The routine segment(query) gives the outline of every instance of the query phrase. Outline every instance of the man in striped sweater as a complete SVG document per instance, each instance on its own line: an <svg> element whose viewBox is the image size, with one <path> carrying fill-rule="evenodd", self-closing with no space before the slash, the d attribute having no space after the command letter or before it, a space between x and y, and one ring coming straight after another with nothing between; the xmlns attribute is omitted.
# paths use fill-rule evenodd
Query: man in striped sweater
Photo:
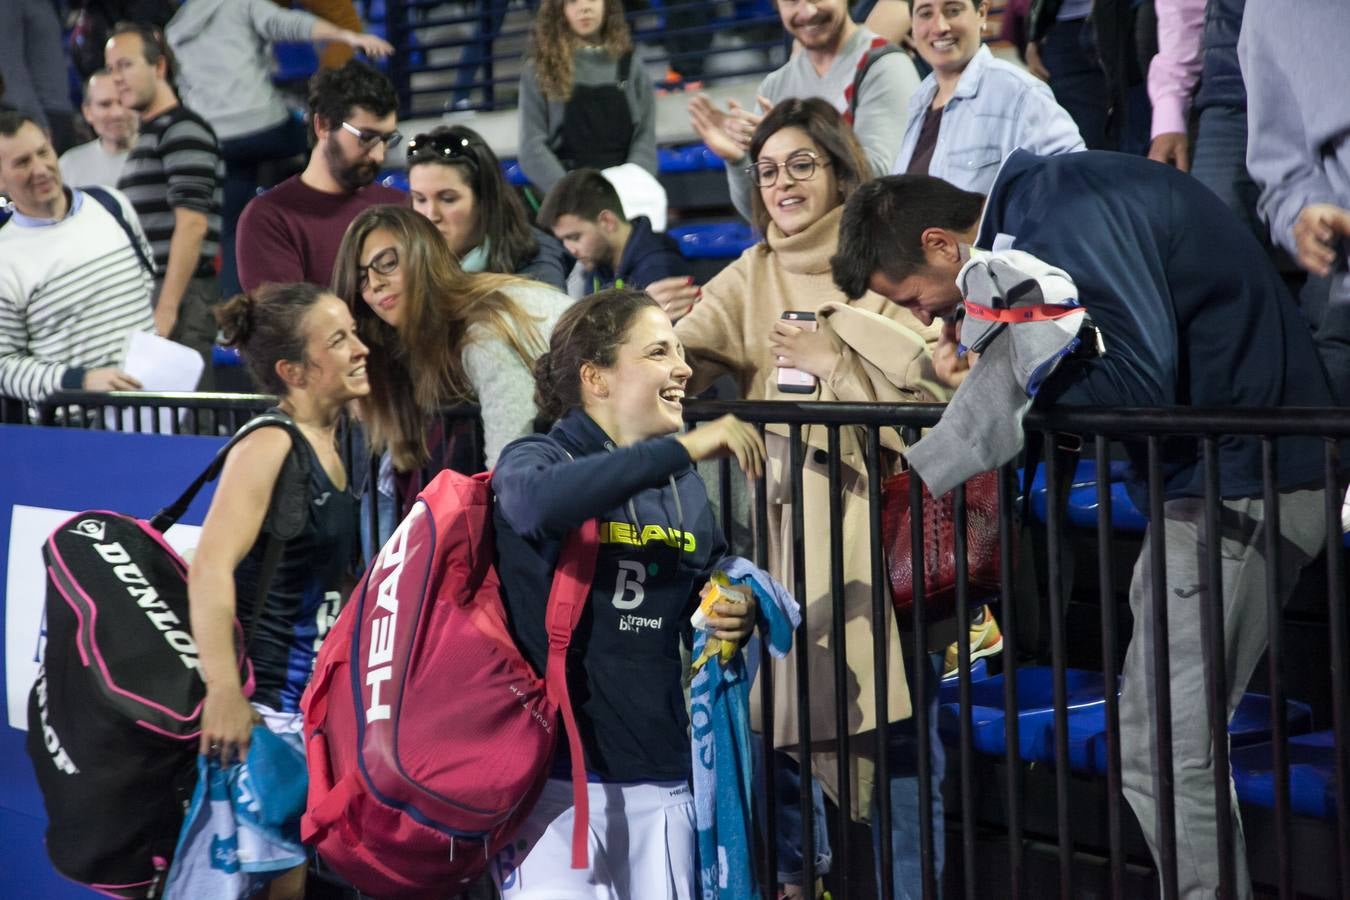
<svg viewBox="0 0 1350 900"><path fill-rule="evenodd" d="M208 366L217 328L209 310L220 298L214 262L218 250L224 167L215 133L201 117L181 105L171 83L171 59L159 33L145 25L119 25L105 47L105 58L123 104L140 115L140 133L123 167L118 187L130 200L151 245L158 273L154 311L156 332L202 352Z"/></svg>
<svg viewBox="0 0 1350 900"><path fill-rule="evenodd" d="M131 238L144 242L133 210L124 196L110 191L107 196L119 206L125 227L94 196L63 186L55 150L45 132L28 115L0 112L0 190L12 199L11 214L0 227L0 395L36 403L57 389L136 390L141 384L115 366L130 333L150 330L152 277L141 256L148 260L148 245L137 251Z"/></svg>

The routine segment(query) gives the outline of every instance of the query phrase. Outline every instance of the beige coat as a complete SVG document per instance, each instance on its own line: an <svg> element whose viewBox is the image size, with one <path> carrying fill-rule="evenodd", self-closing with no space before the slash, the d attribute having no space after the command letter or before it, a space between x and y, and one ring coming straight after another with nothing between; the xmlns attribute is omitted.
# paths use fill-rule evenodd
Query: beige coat
<svg viewBox="0 0 1350 900"><path fill-rule="evenodd" d="M924 326L908 312L872 292L851 303L833 286L828 261L837 246L838 208L803 233L787 239L771 226L768 253L755 246L703 288L703 299L676 328L692 363L696 390L723 373L732 374L747 399L787 399L798 401L909 402L943 400L950 392L937 381L930 357L939 329ZM844 606L849 734L863 736L849 746L854 817L869 809L876 720L872 629L871 548L864 428L843 428L840 434L842 494L841 536L844 549ZM829 446L826 427L804 428L803 498L806 593L798 598L806 615L812 740L821 748L812 754L813 768L830 795L838 797L838 766L833 744L836 729L830 564L828 468L824 451ZM785 310L816 310L821 330L835 339L841 357L813 395L778 393L768 335L773 324ZM787 427L771 427L770 431L769 570L794 594ZM792 750L798 742L796 661L799 647L774 666L774 746ZM887 718L894 722L911 715L898 634L888 602ZM890 474L903 447L892 428L882 432L884 474ZM759 691L752 690L752 725L760 729Z"/></svg>

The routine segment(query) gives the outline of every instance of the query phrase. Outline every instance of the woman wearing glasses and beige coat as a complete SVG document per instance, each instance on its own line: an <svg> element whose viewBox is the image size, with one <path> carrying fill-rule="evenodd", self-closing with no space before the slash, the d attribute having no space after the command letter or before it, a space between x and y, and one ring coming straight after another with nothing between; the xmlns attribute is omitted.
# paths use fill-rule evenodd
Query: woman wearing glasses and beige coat
<svg viewBox="0 0 1350 900"><path fill-rule="evenodd" d="M913 402L945 400L949 392L936 378L931 353L939 332L873 292L850 303L832 282L831 267L844 199L871 174L851 129L825 100L785 100L766 115L751 141L754 221L765 238L703 287L702 300L675 326L694 371L689 393L699 392L723 375L731 375L743 398L807 401ZM812 769L828 793L839 799L838 759L833 752L836 729L836 692L848 705L849 734L862 736L852 743L848 767L852 816L867 819L873 802L872 764L875 757L877 719L873 657L868 481L894 472L902 446L891 429L882 432L884 472L869 472L865 462L866 430L841 428L843 587L849 683L835 691L829 539L828 436L824 427L804 428L803 511L807 528L804 608L808 625L811 735L820 749L812 754ZM769 428L769 569L785 585L793 589L788 429ZM775 666L773 747L792 753L799 744L796 658L801 645ZM892 723L910 718L911 706L898 632L888 606L887 720ZM800 848L794 835L780 833L780 884L793 885ZM779 391L778 369L795 368L816 376L809 393ZM780 318L786 311L816 312L819 330L810 332ZM912 808L907 821L918 821Z"/></svg>

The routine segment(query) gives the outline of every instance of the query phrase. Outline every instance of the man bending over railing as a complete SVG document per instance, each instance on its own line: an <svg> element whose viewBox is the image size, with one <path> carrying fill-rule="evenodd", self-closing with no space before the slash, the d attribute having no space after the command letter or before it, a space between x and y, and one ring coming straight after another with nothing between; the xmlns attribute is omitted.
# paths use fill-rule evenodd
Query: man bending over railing
<svg viewBox="0 0 1350 900"><path fill-rule="evenodd" d="M964 378L940 424L906 455L936 496L975 473L1012 460L1021 448L1021 416L1032 403L1100 407L1328 407L1333 402L1309 332L1270 261L1250 233L1213 194L1183 173L1136 157L1090 152L1043 158L1016 150L1005 162L987 198L927 176L892 176L861 186L846 203L833 270L837 285L852 298L874 289L927 322L944 317L944 339L934 357L948 359L948 376ZM1194 442L1160 444L1161 516L1148 527L1164 529L1165 573L1156 577L1149 539L1135 566L1129 595L1135 628L1125 662L1120 704L1122 783L1158 864L1166 897L1251 896L1241 825L1234 809L1231 842L1219 833L1228 806L1217 801L1205 673L1209 642L1202 640L1202 611L1209 603L1205 544L1205 470ZM1268 642L1261 441L1254 437L1220 437L1217 452L1225 658L1216 661L1229 718ZM1281 601L1325 538L1322 449L1316 438L1277 438L1274 481L1279 497ZM1155 681L1154 634L1166 629L1166 686ZM958 316L964 305L970 348L982 351L973 368L964 353ZM1091 318L1091 331L1078 331L1085 319L1066 286ZM1175 784L1159 775L1170 764ZM1136 474L1145 469L1135 446ZM1077 339L1089 350L1069 352Z"/></svg>

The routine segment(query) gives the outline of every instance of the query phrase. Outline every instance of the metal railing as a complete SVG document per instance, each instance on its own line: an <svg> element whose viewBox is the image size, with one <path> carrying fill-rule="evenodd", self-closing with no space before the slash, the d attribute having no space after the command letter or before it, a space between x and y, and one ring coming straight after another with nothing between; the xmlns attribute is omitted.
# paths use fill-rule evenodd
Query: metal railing
<svg viewBox="0 0 1350 900"><path fill-rule="evenodd" d="M1114 689L1121 667L1114 567L1121 547L1112 525L1112 486L1104 479L1096 483L1097 526L1089 535L1066 533L1056 453L1045 456L1046 511L1044 565L1053 693L1052 754L1048 760L1023 761L1018 730L1018 662L1034 648L1019 646L1020 610L1013 593L1016 471L1004 465L999 483L1001 586L996 599L1004 637L1004 756L1000 763L977 754L973 744L970 639L966 627L958 628L959 767L945 779L959 815L948 816L945 836L927 815L919 815L920 881L924 897L935 897L941 880L964 896L1075 897L1086 884L1084 859L1097 858L1108 872L1093 896L1132 897L1150 894L1153 886L1130 874L1150 862L1128 838L1137 830L1122 801L1121 725ZM1334 410L1120 410L1032 413L1025 425L1053 448L1059 435L1078 435L1099 473L1110 470L1112 441L1126 438L1143 452L1150 522L1164 521L1163 445L1180 437L1195 441L1205 476L1203 546L1218 546L1220 532L1219 445L1223 435L1251 435L1261 443L1266 521L1260 548L1267 565L1265 613L1269 621L1268 673L1274 790L1273 845L1248 844L1254 871L1280 896L1350 896L1350 719L1343 553L1340 514L1342 481L1338 439L1350 437L1350 413ZM1309 434L1323 439L1326 611L1330 661L1325 710L1334 728L1333 823L1299 819L1300 844L1293 839L1286 684L1289 666L1281 595L1279 503L1276 485L1277 437ZM830 539L832 646L843 646L839 444L840 429L858 429L865 437L871 547L881 548L881 431L896 427L909 443L940 416L943 406L821 403L698 403L688 405L688 419L705 420L730 412L757 424L789 426L793 585L786 586L800 598L805 587L804 542ZM1097 581L1089 593L1099 604L1106 749L1104 841L1083 820L1082 779L1070 767L1066 605L1060 568L1066 541L1094 537ZM1154 636L1148 664L1158 688L1152 721L1157 779L1156 853L1162 897L1178 897L1178 863L1167 641L1168 609L1164 529L1154 527L1146 535ZM1201 623L1207 720L1213 753L1215 846L1198 851L1217 860L1222 897L1239 896L1229 770L1226 653L1223 592L1206 591ZM801 510L805 426L823 426L828 434L829 516L806 527ZM932 671L915 664L909 686L918 741L916 810L932 810L930 708L926 702ZM921 566L915 565L913 618L900 622L907 654L923 660L930 643ZM956 490L954 532L958 586L955 622L966 623L976 599L965 588L964 496ZM882 840L879 885L838 877L832 885L835 897L893 895L890 841ZM760 478L753 512L756 562L768 565L766 481ZM891 831L886 741L878 741L879 820L883 835ZM880 552L873 552L872 588L875 623L891 599ZM803 765L801 846L813 847L811 769ZM918 479L910 491L913 557L921 560L925 547ZM846 872L854 854L846 812L837 814L831 832ZM811 683L801 656L795 686L800 720L809 725ZM1007 870L992 873L979 848L996 827ZM1029 851L1049 845L1055 849L1056 871L1051 875L1028 864ZM1201 553L1205 584L1223 584L1219 555ZM852 737L841 726L835 737L841 784ZM761 846L760 873L767 879L777 870L773 841ZM885 635L873 628L875 670L886 671ZM821 749L804 727L796 751L800 760ZM884 678L877 675L876 721L886 722ZM936 870L935 845L947 840L947 877ZM761 678L761 705L768 712L775 686ZM813 854L804 853L804 884L815 883ZM799 641L809 635L804 606ZM837 808L847 811L850 798L842 794ZM775 831L771 811L764 831ZM836 691L836 706L850 702Z"/></svg>
<svg viewBox="0 0 1350 900"><path fill-rule="evenodd" d="M899 763L876 734L850 734L844 653L834 654L834 736L813 741L809 660L800 654L790 684L775 684L767 653L759 663L760 733L774 735L774 691L791 690L801 725L793 750L802 761L827 748L840 760L832 814L817 821L812 766L800 766L801 847L814 847L815 829L825 826L835 853L829 885L836 898L894 896L894 848L882 839L877 860L850 820L849 758L860 749L875 749L878 831L916 825L917 845L899 848L915 865L914 884L926 896L1005 897L1180 896L1179 868L1195 852L1217 868L1219 897L1243 895L1230 780L1233 756L1250 750L1228 744L1231 641L1254 633L1224 626L1227 596L1206 590L1199 611L1205 721L1213 758L1210 803L1218 827L1212 847L1178 851L1172 702L1195 700L1171 695L1167 633L1186 598L1168 593L1165 529L1151 526L1141 538L1113 524L1118 498L1106 476L1079 487L1062 477L1060 454L1044 454L1044 522L1016 522L1024 478L1011 463L999 469L998 487L1000 584L995 597L973 596L968 586L964 490L953 492L958 676L940 687L926 661L939 626L925 606L924 566L914 566L912 613L896 617L908 663L914 739L914 803L907 822L894 822L891 791ZM1273 896L1350 897L1350 689L1341 495L1345 489L1339 443L1350 436L1350 410L1082 410L1030 413L1025 429L1051 448L1076 435L1098 474L1110 472L1119 444L1127 442L1143 476L1140 500L1152 524L1167 520L1163 462L1179 440L1192 442L1203 476L1198 546L1218 547L1227 509L1220 494L1220 450L1230 436L1248 436L1260 446L1264 522L1250 546L1264 561L1265 664L1252 677L1268 689L1269 808L1243 805L1251 877ZM750 553L761 567L780 569L789 557L794 582L785 586L804 603L797 646L809 646L813 618L827 612L830 647L845 648L844 592L846 575L843 506L852 473L866 472L867 534L850 536L871 541L870 622L885 622L893 599L883 552L882 477L895 467L882 436L894 428L908 444L939 419L944 406L928 404L690 402L685 417L694 424L729 412L787 435L786 486L758 478L748 510L733 504L740 475L724 460L709 493L719 500L724 534L734 536L738 518L750 523ZM1147 565L1134 574L1155 635L1142 662L1157 686L1149 724L1156 813L1146 829L1157 836L1150 854L1124 790L1122 748L1129 737L1114 688L1124 669L1119 565L1136 552ZM72 427L108 427L105 410L172 410L180 432L223 429L272 403L263 395L57 395L42 407L41 421ZM1320 554L1303 571L1313 584L1286 610L1285 546L1291 539L1276 481L1282 437L1314 436L1321 446ZM1086 664L1101 684L1101 765L1087 772L1074 764L1071 727L1079 710L1069 685ZM1004 634L1002 684L977 682L967 627L973 607L995 603ZM782 806L767 789L754 863L767 895L777 879ZM1318 784L1324 802L1313 812L1294 786L1310 772L1296 728L1325 731ZM888 632L873 626L870 632L877 723L887 723ZM1022 730L1021 701L1035 671L1027 663L1047 664L1051 698L1042 719ZM828 540L829 590L808 611L806 547ZM790 500L789 531L778 560L770 560L770 486ZM826 515L807 518L803 474L809 466L828 481ZM910 483L911 551L917 561L926 552L919 480ZM946 725L941 736L954 763L935 787L934 710ZM1221 555L1198 552L1199 584L1224 584ZM1096 512L1093 526L1069 526L1069 503L1086 491ZM987 707L1001 701L1001 726L973 719L977 689ZM767 785L774 785L778 756L768 741L758 761ZM846 470L840 444L846 432L863 452ZM1030 619L1048 620L1048 646L1038 646ZM802 853L804 884L815 883L815 854ZM1024 595L1028 559L1044 586ZM1074 553L1091 577L1070 585ZM826 442L808 442L807 428L825 428ZM937 799L948 810L940 823L929 813ZM996 752L983 745L992 728L1002 745ZM182 409L198 416L184 427Z"/></svg>

